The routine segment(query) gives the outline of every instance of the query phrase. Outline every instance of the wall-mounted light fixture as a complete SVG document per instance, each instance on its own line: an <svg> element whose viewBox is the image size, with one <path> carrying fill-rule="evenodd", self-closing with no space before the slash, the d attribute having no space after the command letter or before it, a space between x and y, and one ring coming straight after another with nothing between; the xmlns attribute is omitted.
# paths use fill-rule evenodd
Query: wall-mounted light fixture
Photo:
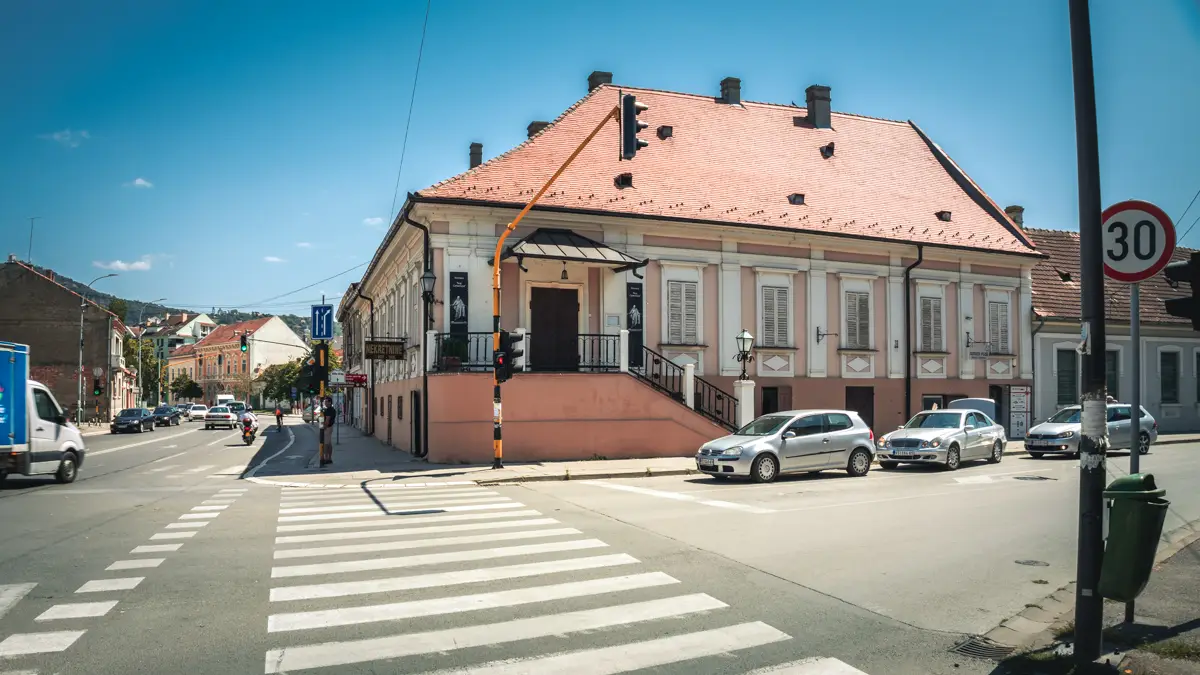
<svg viewBox="0 0 1200 675"><path fill-rule="evenodd" d="M816 326L816 336L817 344L820 344L823 338L830 336L837 336L838 334L834 332L822 332L820 326Z"/></svg>

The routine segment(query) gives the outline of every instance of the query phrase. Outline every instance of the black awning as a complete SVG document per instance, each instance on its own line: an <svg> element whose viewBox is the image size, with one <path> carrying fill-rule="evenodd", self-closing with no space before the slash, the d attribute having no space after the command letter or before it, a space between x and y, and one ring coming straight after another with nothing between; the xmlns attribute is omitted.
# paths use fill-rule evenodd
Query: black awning
<svg viewBox="0 0 1200 675"><path fill-rule="evenodd" d="M637 259L602 243L595 241L566 229L548 228L539 228L510 246L506 247L500 259L505 260L516 257L519 263L524 258L610 265L617 271L636 269L645 265L646 261Z"/></svg>

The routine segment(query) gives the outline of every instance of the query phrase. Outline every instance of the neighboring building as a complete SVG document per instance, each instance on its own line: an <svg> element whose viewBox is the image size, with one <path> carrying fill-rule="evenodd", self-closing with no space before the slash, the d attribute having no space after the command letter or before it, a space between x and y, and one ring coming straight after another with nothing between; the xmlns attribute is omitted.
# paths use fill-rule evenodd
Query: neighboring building
<svg viewBox="0 0 1200 675"><path fill-rule="evenodd" d="M1077 349L1080 333L1080 307L1079 236L1077 232L1031 229L1026 232L1049 258L1033 269L1033 303L1035 315L1032 328L1036 358L1034 400L1034 420L1042 421L1062 407L1079 403L1082 362ZM1200 335L1192 329L1190 321L1166 314L1163 300L1188 295L1188 289L1171 289L1161 273L1140 284L1141 404L1155 417L1162 432L1200 431ZM1130 285L1105 278L1106 381L1109 394L1127 402L1132 394L1132 343L1130 337ZM1177 247L1172 260L1186 260L1193 251Z"/></svg>
<svg viewBox="0 0 1200 675"><path fill-rule="evenodd" d="M122 341L128 330L113 313L89 299L83 311L83 367L82 378L79 367L81 296L58 283L52 270L43 274L11 256L0 268L0 330L0 340L28 344L31 352L31 377L48 386L59 403L75 417L82 391L83 420L107 422L119 409L136 405L134 371L125 364ZM93 386L98 378L103 391L100 397L93 396Z"/></svg>
<svg viewBox="0 0 1200 675"><path fill-rule="evenodd" d="M195 344L187 344L176 349L170 353L166 362L167 374L167 389L170 402L177 403L186 400L191 403L191 397L178 398L170 391L169 387L179 376L184 375L193 381L198 382L199 375L197 371L198 365L196 361Z"/></svg>
<svg viewBox="0 0 1200 675"><path fill-rule="evenodd" d="M513 460L686 454L734 426L739 417L734 384L741 372L735 338L743 328L754 334L752 412L831 407L855 409L879 431L895 428L909 413L962 396L995 397L1006 424L1009 387L1032 385L1030 272L1042 256L1025 234L916 124L831 112L829 87L808 87L806 108L742 101L740 80L726 78L717 97L613 86L608 73L592 73L588 94L552 123L533 122L527 142L485 163L479 144L471 144L469 170L410 196L359 283L350 287L340 306L348 371L370 373L373 386L358 391L352 419L381 439L403 449L421 448L426 425L430 461L485 461L492 456L492 263L497 237L566 157L617 103L620 90L647 104L647 146L630 162L618 161L618 124L610 121L508 239L501 257L501 327L524 333L527 369L503 387L504 456ZM411 349L403 360L363 362L364 339L371 336L403 342ZM412 223L428 228L431 268L436 277L430 324L422 326L423 231ZM428 397L428 425L422 423L422 393Z"/></svg>
<svg viewBox="0 0 1200 675"><path fill-rule="evenodd" d="M193 345L186 345L168 360L168 377L173 380L176 374L185 370L204 390L203 402L210 406L218 393L230 393L243 399L251 398L258 389L254 381L263 370L271 365L284 363L303 356L310 349L279 317L270 316L219 326L206 337ZM249 335L248 350L243 353L239 347L242 334Z"/></svg>
<svg viewBox="0 0 1200 675"><path fill-rule="evenodd" d="M153 342L155 355L161 361L165 363L172 352L185 344L193 344L206 337L216 328L216 323L205 314L179 313L181 314L167 314L154 326L148 328L145 338Z"/></svg>

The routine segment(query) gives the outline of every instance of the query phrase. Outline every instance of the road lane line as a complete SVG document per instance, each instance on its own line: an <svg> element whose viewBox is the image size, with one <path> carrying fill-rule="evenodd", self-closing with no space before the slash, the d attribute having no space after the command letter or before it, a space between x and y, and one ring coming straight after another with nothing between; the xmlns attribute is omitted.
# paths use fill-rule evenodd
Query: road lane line
<svg viewBox="0 0 1200 675"><path fill-rule="evenodd" d="M773 509L717 500L709 500L701 499L691 494L672 492L597 480L576 481L581 484L634 493L652 497L691 502L708 506L759 514L774 513Z"/></svg>
<svg viewBox="0 0 1200 675"><path fill-rule="evenodd" d="M608 594L681 583L676 579L662 572L646 573L502 591L375 605L348 607L326 610L276 614L268 617L268 633L352 625L426 617L524 605L566 599Z"/></svg>
<svg viewBox="0 0 1200 675"><path fill-rule="evenodd" d="M222 504L227 506L236 502L236 498L226 498L224 499L211 499L202 501L200 505L215 505Z"/></svg>
<svg viewBox="0 0 1200 675"><path fill-rule="evenodd" d="M79 631L67 631L15 634L0 642L0 657L9 657L33 654L60 652L68 648L86 632L81 630Z"/></svg>
<svg viewBox="0 0 1200 675"><path fill-rule="evenodd" d="M173 552L177 551L182 547L182 543L166 544L144 545L138 546L131 550L130 554L152 553Z"/></svg>
<svg viewBox="0 0 1200 675"><path fill-rule="evenodd" d="M183 532L170 532L158 533L151 536L150 540L188 539L194 537L197 533L194 531L185 531Z"/></svg>
<svg viewBox="0 0 1200 675"><path fill-rule="evenodd" d="M216 494L244 494L247 490L247 488L227 488L219 490Z"/></svg>
<svg viewBox="0 0 1200 675"><path fill-rule="evenodd" d="M165 558L147 558L143 559L136 559L116 561L107 567L105 571L116 571L134 569L155 568L165 561Z"/></svg>
<svg viewBox="0 0 1200 675"><path fill-rule="evenodd" d="M496 661L466 668L442 670L430 675L555 675L569 672L573 675L611 675L648 669L711 656L722 656L734 651L748 649L790 639L788 635L762 622L752 622L721 628L638 642L543 656Z"/></svg>
<svg viewBox="0 0 1200 675"><path fill-rule="evenodd" d="M538 518L521 520L421 527L408 527L308 535L278 536L275 540L275 545L376 538L478 530L510 529L514 528L556 524L560 522L552 518Z"/></svg>
<svg viewBox="0 0 1200 675"><path fill-rule="evenodd" d="M20 583L16 584L0 585L0 617L2 617L15 605L37 586L37 583Z"/></svg>
<svg viewBox="0 0 1200 675"><path fill-rule="evenodd" d="M286 578L290 577L403 568L419 565L486 560L504 557L549 553L607 547L606 543L596 539L586 539L569 541L496 548L414 555L397 557L322 563L303 565L272 567L271 578Z"/></svg>
<svg viewBox="0 0 1200 675"><path fill-rule="evenodd" d="M122 450L141 446L176 438L197 431L193 429L177 434L160 438L156 438L136 443L95 451L87 451L87 458L93 458Z"/></svg>
<svg viewBox="0 0 1200 675"><path fill-rule="evenodd" d="M130 590L136 587L146 577L132 577L128 578L117 578L97 580L92 580L87 582L74 592L76 593L106 592L111 591Z"/></svg>
<svg viewBox="0 0 1200 675"><path fill-rule="evenodd" d="M326 513L365 510L418 508L436 507L446 504L452 505L478 503L492 503L507 502L510 498L499 496L490 497L471 497L439 499L434 501L411 500L395 501L390 500L377 503L372 501L355 504L341 504L329 506L316 506L279 509L279 515L289 515L309 513Z"/></svg>
<svg viewBox="0 0 1200 675"><path fill-rule="evenodd" d="M576 558L447 572L359 581L277 587L270 590L270 601L274 602L328 598L430 588L436 588L466 584L490 582L505 579L513 579L565 572L598 569L622 565L639 564L639 560L626 554Z"/></svg>
<svg viewBox="0 0 1200 675"><path fill-rule="evenodd" d="M187 453L185 452L180 452L175 454L165 457L154 460L149 463L153 464L157 463L180 457Z"/></svg>
<svg viewBox="0 0 1200 675"><path fill-rule="evenodd" d="M245 471L246 467L244 464L239 464L228 467L217 472L213 475L220 476L233 476L240 475Z"/></svg>
<svg viewBox="0 0 1200 675"><path fill-rule="evenodd" d="M228 504L224 505L202 505L191 508L191 511L196 512L217 512L222 511L228 508Z"/></svg>
<svg viewBox="0 0 1200 675"><path fill-rule="evenodd" d="M362 490L361 482L352 484L337 484L333 485L319 484L287 485L281 489L284 494L307 492L312 493ZM373 485L370 490L403 490L421 488L436 488L450 486L473 486L478 484L474 481L465 480L461 481L454 481L426 482Z"/></svg>
<svg viewBox="0 0 1200 675"><path fill-rule="evenodd" d="M456 522L535 516L541 515L538 511L529 509L494 513L464 513L444 515L416 515L404 517L402 523L407 524L414 524ZM297 524L289 525L278 525L276 532L295 532L306 531L339 530L347 528L388 528L398 523L378 520L363 520L346 522Z"/></svg>
<svg viewBox="0 0 1200 675"><path fill-rule="evenodd" d="M179 522L168 524L164 527L167 529L179 529L202 528L212 521L192 521L190 522Z"/></svg>
<svg viewBox="0 0 1200 675"><path fill-rule="evenodd" d="M398 511L362 511L335 513L325 513L279 516L279 523L323 520L334 520L370 517L404 517L412 515L420 515L464 511L523 508L525 505L515 501L506 503L497 503L438 506L432 505L425 508L414 508L420 505L405 505L408 510ZM197 516L205 514L188 514L193 516Z"/></svg>
<svg viewBox="0 0 1200 675"><path fill-rule="evenodd" d="M784 664L757 669L744 675L867 675L866 673L835 658L815 657Z"/></svg>
<svg viewBox="0 0 1200 675"><path fill-rule="evenodd" d="M216 465L203 465L188 470L184 473L192 473L190 474L200 473L212 469Z"/></svg>
<svg viewBox="0 0 1200 675"><path fill-rule="evenodd" d="M157 473L166 471L174 468L180 465L170 464L159 467L150 469L143 473Z"/></svg>
<svg viewBox="0 0 1200 675"><path fill-rule="evenodd" d="M445 497L450 498L457 498L477 496L495 496L497 492L483 489L455 490L437 491L436 494L427 492L408 494L387 493L369 494L364 493L356 494L351 493L315 499L308 498L302 499L281 499L280 505L284 507L297 507L330 505L380 501L415 500L421 499L426 500Z"/></svg>
<svg viewBox="0 0 1200 675"><path fill-rule="evenodd" d="M217 439L207 444L210 448L212 446L240 435L240 431Z"/></svg>
<svg viewBox="0 0 1200 675"><path fill-rule="evenodd" d="M35 618L39 622L55 620L98 617L106 615L119 601L109 601L82 603L66 603L54 605Z"/></svg>
<svg viewBox="0 0 1200 675"><path fill-rule="evenodd" d="M245 478L249 479L254 477L267 463L286 452L294 443L295 437L294 433L289 429L285 428L288 434L288 441L281 450L266 458L260 463L245 473Z"/></svg>
<svg viewBox="0 0 1200 675"><path fill-rule="evenodd" d="M265 673L284 673L312 668L359 663L493 645L640 623L725 608L726 604L705 594L694 594L657 600L487 624L369 639L272 649L266 653Z"/></svg>
<svg viewBox="0 0 1200 675"><path fill-rule="evenodd" d="M219 516L221 512L205 512L203 513L188 513L180 516L180 520L186 520L209 519L215 518Z"/></svg>
<svg viewBox="0 0 1200 675"><path fill-rule="evenodd" d="M580 530L573 528L554 528L549 529L513 532L491 533L487 534L444 537L428 539L398 541L292 549L276 550L273 558L278 560L335 555L382 552L456 545L510 541L582 534Z"/></svg>

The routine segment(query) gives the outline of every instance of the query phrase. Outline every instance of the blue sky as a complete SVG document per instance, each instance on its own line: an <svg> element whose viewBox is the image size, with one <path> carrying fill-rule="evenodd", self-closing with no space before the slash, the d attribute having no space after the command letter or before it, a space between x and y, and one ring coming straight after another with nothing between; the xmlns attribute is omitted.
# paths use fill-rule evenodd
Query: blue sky
<svg viewBox="0 0 1200 675"><path fill-rule="evenodd" d="M370 260L389 220L425 6L423 1L162 2L157 0L47 1L0 3L0 158L0 253L27 256L30 216L36 216L32 259L86 283L119 260L120 276L96 285L108 292L185 307L244 306L276 312L300 312L323 292L336 297L360 271L267 304L253 305ZM480 141L487 159L522 141L529 121L552 119L586 92L586 76L595 69L614 71L616 83L717 95L722 77L740 76L746 100L802 103L807 84L829 84L835 110L917 121L1001 204L1021 203L1029 226L1078 229L1067 0L866 2L639 2L629 22L616 15L623 3L433 1L399 197L466 169L469 142ZM1155 201L1176 219L1200 186L1200 0L1092 0L1104 204L1133 197ZM1177 226L1185 230L1200 213L1200 201ZM1200 248L1200 226L1182 242Z"/></svg>

